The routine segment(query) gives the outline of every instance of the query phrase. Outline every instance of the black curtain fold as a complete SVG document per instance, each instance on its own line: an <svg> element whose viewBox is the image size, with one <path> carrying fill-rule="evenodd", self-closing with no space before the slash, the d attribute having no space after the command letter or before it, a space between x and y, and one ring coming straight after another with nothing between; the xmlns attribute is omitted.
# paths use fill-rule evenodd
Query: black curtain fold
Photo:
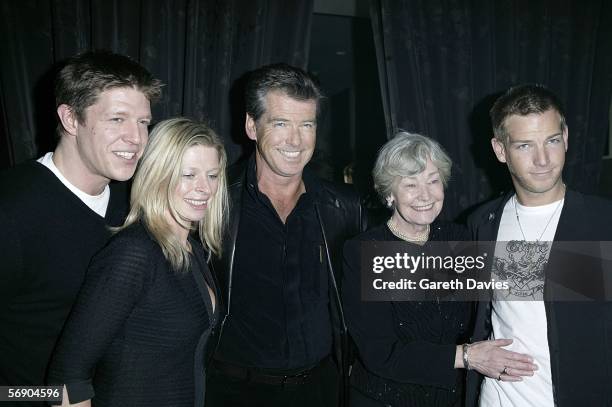
<svg viewBox="0 0 612 407"><path fill-rule="evenodd" d="M588 193L597 192L602 157L608 130L608 109L612 85L612 4L604 0L577 1L565 0L373 0L371 10L378 59L383 81L382 89L388 134L399 128L428 135L437 140L446 148L454 162L453 179L447 193L443 215L448 218L455 218L477 203L509 187L509 177L504 167L495 160L489 142L492 135L488 117L488 110L499 93L515 83L532 82L544 84L556 93L565 104L570 133L565 178L570 186Z"/></svg>
<svg viewBox="0 0 612 407"><path fill-rule="evenodd" d="M239 0L10 0L0 2L0 37L4 40L0 52L0 169L40 155L54 147L55 113L52 88L53 76L60 60L88 49L108 49L128 55L137 60L165 83L163 98L153 109L154 121L182 115L208 121L224 140L231 161L235 161L244 151L245 138L243 129L244 115L241 105L241 79L245 73L267 63L284 62L305 68L308 61L309 41L313 0L256 0L247 2Z"/></svg>

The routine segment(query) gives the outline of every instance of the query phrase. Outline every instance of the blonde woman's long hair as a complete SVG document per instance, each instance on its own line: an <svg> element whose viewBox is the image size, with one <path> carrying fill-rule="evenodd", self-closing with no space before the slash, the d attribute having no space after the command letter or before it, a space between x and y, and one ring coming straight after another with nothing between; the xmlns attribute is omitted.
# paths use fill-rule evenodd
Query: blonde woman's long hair
<svg viewBox="0 0 612 407"><path fill-rule="evenodd" d="M138 166L131 190L130 211L124 223L119 230L139 221L144 223L149 232L161 247L165 257L176 271L185 271L190 267L189 251L172 232L167 217L168 212L181 226L190 229L189 222L177 212L172 197L180 178L183 155L192 146L202 146L214 148L219 154L219 179L217 192L209 202L204 218L191 227L198 229L200 241L209 250L209 254L221 255L221 244L228 205L228 198L226 182L226 169L227 159L224 147L218 136L205 124L186 118L174 118L158 123L150 134L150 139Z"/></svg>

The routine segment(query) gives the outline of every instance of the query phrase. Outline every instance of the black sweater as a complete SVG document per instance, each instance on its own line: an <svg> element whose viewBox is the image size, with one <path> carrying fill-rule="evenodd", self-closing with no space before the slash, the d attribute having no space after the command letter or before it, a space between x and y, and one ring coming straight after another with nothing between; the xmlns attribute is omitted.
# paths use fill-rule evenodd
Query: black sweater
<svg viewBox="0 0 612 407"><path fill-rule="evenodd" d="M0 245L2 252L0 267L0 385L44 385L45 371L52 351L81 285L91 257L104 246L110 235L107 225L117 226L122 223L128 208L128 198L125 184L112 184L110 200L105 219L101 217L84 204L78 197L65 187L51 171L40 163L31 161L0 174ZM21 402L16 404L22 407L35 404Z"/></svg>
<svg viewBox="0 0 612 407"><path fill-rule="evenodd" d="M351 377L351 384L369 397L394 406L448 406L461 405L463 385L463 371L454 368L456 345L465 341L469 328L470 304L456 302L366 302L361 300L360 241L398 241L385 224L370 230L347 242L344 249L344 261L343 298L348 329L358 348L358 358ZM430 241L456 241L467 240L466 231L457 225L446 223L433 223Z"/></svg>
<svg viewBox="0 0 612 407"><path fill-rule="evenodd" d="M160 247L141 224L134 224L117 234L101 252L93 258L87 276L53 357L49 373L49 384L66 384L71 404L92 398L92 405L117 407L160 406L186 407L203 406L205 376L204 371L206 344L216 320L206 283L214 290L215 286L206 263L206 254L201 244L196 239L190 239L192 250L190 269L186 272L175 272L165 258Z"/></svg>

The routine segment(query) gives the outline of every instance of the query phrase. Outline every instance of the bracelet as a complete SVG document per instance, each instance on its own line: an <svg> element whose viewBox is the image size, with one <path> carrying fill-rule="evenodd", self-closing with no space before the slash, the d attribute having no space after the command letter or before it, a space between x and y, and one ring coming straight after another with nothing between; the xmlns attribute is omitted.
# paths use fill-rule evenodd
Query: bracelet
<svg viewBox="0 0 612 407"><path fill-rule="evenodd" d="M463 355L463 360L464 368L467 370L471 370L469 362L468 354L468 350L471 344L465 343L462 345Z"/></svg>

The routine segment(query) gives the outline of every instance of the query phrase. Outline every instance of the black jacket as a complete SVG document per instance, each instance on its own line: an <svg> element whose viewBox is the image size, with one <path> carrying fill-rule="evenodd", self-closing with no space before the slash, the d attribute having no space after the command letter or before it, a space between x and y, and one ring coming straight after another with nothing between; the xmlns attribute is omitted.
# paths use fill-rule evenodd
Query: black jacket
<svg viewBox="0 0 612 407"><path fill-rule="evenodd" d="M545 306L548 328L548 343L550 352L554 402L557 407L586 406L612 406L612 392L609 388L612 384L612 302L575 302L545 301ZM555 235L555 241L612 241L612 202L599 198L585 195L568 189L565 196L565 201ZM474 212L467 221L474 240L487 241L495 241L505 204L512 197L513 192L483 205ZM472 341L488 339L491 329L491 302L479 302ZM467 383L467 407L477 406L482 376L473 371L469 371ZM551 257L546 268L545 298L549 297L551 286L548 279L551 270L555 268L555 259ZM586 273L589 267L577 269L575 273Z"/></svg>
<svg viewBox="0 0 612 407"><path fill-rule="evenodd" d="M333 184L321 179L316 179L320 187L317 200L315 202L315 209L320 227L325 248L326 259L330 273L329 277L330 309L334 345L333 354L339 369L342 386L341 403L345 400L348 381L348 367L350 363L349 340L339 292L339 284L342 279L341 271L342 263L342 249L344 241L365 230L366 220L358 195L348 185ZM236 242L240 219L242 197L245 187L247 164L230 169L228 176L228 188L230 199L229 225L223 240L223 257L213 259L213 269L217 276L221 288L224 313L218 335L218 341L222 340L224 323L231 312L232 280ZM314 176L305 169L305 175Z"/></svg>

